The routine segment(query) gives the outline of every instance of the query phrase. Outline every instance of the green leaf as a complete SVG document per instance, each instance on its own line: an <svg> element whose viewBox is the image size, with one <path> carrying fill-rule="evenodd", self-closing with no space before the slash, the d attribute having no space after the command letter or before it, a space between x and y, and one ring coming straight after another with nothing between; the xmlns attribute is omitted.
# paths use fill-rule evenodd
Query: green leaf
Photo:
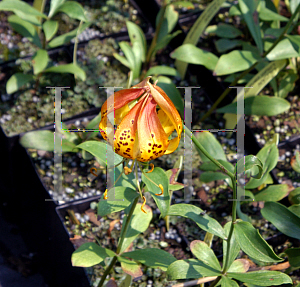
<svg viewBox="0 0 300 287"><path fill-rule="evenodd" d="M201 49L191 44L184 44L173 51L170 56L175 59L178 60L192 64L196 64L205 66L207 69L214 70L216 66L218 61L218 57L211 53L207 51Z"/></svg>
<svg viewBox="0 0 300 287"><path fill-rule="evenodd" d="M168 96L171 100L180 114L183 119L184 115L184 107L182 98L180 93L170 78L162 76L159 76L158 79L157 86L158 86L163 89Z"/></svg>
<svg viewBox="0 0 300 287"><path fill-rule="evenodd" d="M231 265L227 272L235 272L244 273L248 271L250 267L250 264L248 260L246 259L236 259Z"/></svg>
<svg viewBox="0 0 300 287"><path fill-rule="evenodd" d="M58 25L58 21L50 20L48 20L43 23L43 30L45 34L46 40L46 41L50 41L56 33L58 29L59 23Z"/></svg>
<svg viewBox="0 0 300 287"><path fill-rule="evenodd" d="M259 158L253 155L248 155L238 161L236 165L237 174L240 174L246 172L251 172L251 177L259 179L262 177L263 173L263 165Z"/></svg>
<svg viewBox="0 0 300 287"><path fill-rule="evenodd" d="M217 50L219 53L223 53L234 48L239 46L242 45L242 41L240 40L234 40L224 39L220 39L216 41L215 40L215 45Z"/></svg>
<svg viewBox="0 0 300 287"><path fill-rule="evenodd" d="M94 129L98 130L99 128L99 124L101 120L101 112L95 117L87 124L86 129Z"/></svg>
<svg viewBox="0 0 300 287"><path fill-rule="evenodd" d="M142 277L143 273L139 265L135 262L130 260L123 257L118 256L118 261L120 261L122 270L126 273L134 278Z"/></svg>
<svg viewBox="0 0 300 287"><path fill-rule="evenodd" d="M202 215L200 214L204 211L202 209L192 205L186 204L178 204L174 205L171 205L169 209L168 215L171 216L181 216L193 220L199 227L207 232L211 233L223 239L227 238L226 237L225 233L220 223L206 214Z"/></svg>
<svg viewBox="0 0 300 287"><path fill-rule="evenodd" d="M127 274L124 280L122 280L118 286L121 287L130 287L132 283L132 278L131 276ZM106 287L108 287L107 285Z"/></svg>
<svg viewBox="0 0 300 287"><path fill-rule="evenodd" d="M277 164L279 153L277 146L273 143L273 144L265 146L260 150L256 156L262 162L263 166L263 176L259 179L251 178L249 182L244 186L248 189L258 188L257 187L264 183L268 176L268 174Z"/></svg>
<svg viewBox="0 0 300 287"><path fill-rule="evenodd" d="M21 11L22 13L34 16L37 16L41 17L46 18L46 15L45 15L34 8L28 4L24 1L12 0L8 0L10 1L1 1L0 4L0 10L5 11L11 11L16 13L16 11Z"/></svg>
<svg viewBox="0 0 300 287"><path fill-rule="evenodd" d="M146 58L147 45L145 36L142 30L139 26L132 22L128 21L126 21L126 25L128 30L128 32L132 45L134 45L134 43L137 43L141 49L141 61L144 62Z"/></svg>
<svg viewBox="0 0 300 287"><path fill-rule="evenodd" d="M162 24L161 25L157 38L157 43L158 43L167 35L171 33L175 26L178 20L178 12L176 11L175 10L173 5L167 5L164 15ZM158 26L158 21L159 17L157 17L156 20L156 29Z"/></svg>
<svg viewBox="0 0 300 287"><path fill-rule="evenodd" d="M221 271L221 267L218 260L213 251L204 241L199 240L195 240L191 242L190 247L191 251L195 257L196 257L205 264L219 271Z"/></svg>
<svg viewBox="0 0 300 287"><path fill-rule="evenodd" d="M205 32L211 34L215 34L219 37L232 39L242 35L242 32L231 24L222 23L218 25L208 26Z"/></svg>
<svg viewBox="0 0 300 287"><path fill-rule="evenodd" d="M133 73L133 79L136 79L139 75L139 66L138 59L136 59L136 57L132 47L130 46L128 42L123 41L119 43L119 45L125 56L129 64L129 66Z"/></svg>
<svg viewBox="0 0 300 287"><path fill-rule="evenodd" d="M292 70L288 70L287 72L281 80L280 79L279 86L279 97L282 98L286 98L289 93L290 92L294 89L296 80L298 79L298 75L293 71Z"/></svg>
<svg viewBox="0 0 300 287"><path fill-rule="evenodd" d="M142 204L141 203L137 203L129 224L130 228L129 227L125 235L123 235L124 229L125 223L126 225L127 216L123 218L123 223L122 227L121 236L125 236L122 247L120 253L124 252L126 249L135 238L141 233L147 230L148 227L152 219L153 214L151 208L147 205L144 206L144 210L148 213L145 214L141 209Z"/></svg>
<svg viewBox="0 0 300 287"><path fill-rule="evenodd" d="M50 72L55 73L69 73L74 74L74 75L79 77L82 81L85 81L86 79L86 74L84 70L77 65L72 63L68 64L67 64L55 66L49 68L43 71L46 73Z"/></svg>
<svg viewBox="0 0 300 287"><path fill-rule="evenodd" d="M86 22L87 20L85 16L85 12L82 6L78 2L74 1L66 1L66 2L59 6L60 7L56 10L56 14L58 12L62 12L66 14L71 18Z"/></svg>
<svg viewBox="0 0 300 287"><path fill-rule="evenodd" d="M269 286L287 284L292 284L292 282L291 278L287 275L281 272L277 271L272 271L262 270L260 271L256 271L244 273L228 273L227 276L246 283L255 285L260 286Z"/></svg>
<svg viewBox="0 0 300 287"><path fill-rule="evenodd" d="M206 161L202 163L199 168L200 170L209 171L216 171L221 169L212 162L210 161ZM234 171L234 167L230 162L223 160L218 159L219 162L228 170L233 173Z"/></svg>
<svg viewBox="0 0 300 287"><path fill-rule="evenodd" d="M42 48L42 46L37 32L34 25L20 18L20 17L16 15L12 15L8 17L8 21L12 28L33 43L40 48ZM19 1L17 2L21 3L23 2ZM3 2L8 2L6 1L5 1Z"/></svg>
<svg viewBox="0 0 300 287"><path fill-rule="evenodd" d="M98 264L103 261L106 257L112 257L116 254L114 252L108 249L102 247L92 242L88 242L90 243L85 243L81 245L78 249L74 251L71 258L72 264L73 266L82 267L90 267Z"/></svg>
<svg viewBox="0 0 300 287"><path fill-rule="evenodd" d="M221 287L237 287L239 286L236 281L232 280L225 276L222 276L221 283Z"/></svg>
<svg viewBox="0 0 300 287"><path fill-rule="evenodd" d="M103 199L103 194L98 204L98 215L103 216L117 212L123 210L131 204L138 195L138 193L134 190L128 187L118 186L116 186L114 192L113 188L108 191L107 195L108 199L106 200ZM110 198L114 198L118 200L109 200Z"/></svg>
<svg viewBox="0 0 300 287"><path fill-rule="evenodd" d="M164 75L175 76L180 77L180 76L177 70L174 68L167 66L153 66L155 67L151 67L147 72L145 76L146 77L153 75L157 76L160 75Z"/></svg>
<svg viewBox="0 0 300 287"><path fill-rule="evenodd" d="M270 61L285 59L288 59L294 57L299 57L299 51L296 51L295 47L292 44L289 40L290 39L285 39L281 41L280 41L271 52L267 54L266 58ZM272 44L272 42L265 41L265 50L267 50Z"/></svg>
<svg viewBox="0 0 300 287"><path fill-rule="evenodd" d="M286 196L288 195L289 189L288 185L286 184L277 184L269 186L267 188L260 192L256 194L255 195L255 201L278 201L282 199Z"/></svg>
<svg viewBox="0 0 300 287"><path fill-rule="evenodd" d="M52 18L53 14L54 16L55 14L57 11L57 9L67 0L51 0L50 5L50 10L48 16L49 19Z"/></svg>
<svg viewBox="0 0 300 287"><path fill-rule="evenodd" d="M33 75L25 74L21 73L17 73L13 75L12 75L6 84L6 90L8 94L11 94L17 91L23 86L28 83L34 80L34 79Z"/></svg>
<svg viewBox="0 0 300 287"><path fill-rule="evenodd" d="M15 10L14 13L22 19L34 25L35 26L41 27L39 26L41 26L40 22L38 18L41 18L36 16L32 16L34 15L27 14L20 10Z"/></svg>
<svg viewBox="0 0 300 287"><path fill-rule="evenodd" d="M200 261L193 259L189 259L187 260L178 260L172 263L168 268L167 272L169 279L169 280L186 279L192 279L201 277L212 276L217 276L221 274L221 272L211 267Z"/></svg>
<svg viewBox="0 0 300 287"><path fill-rule="evenodd" d="M178 30L171 34L169 34L164 37L156 44L151 56L152 59L155 56L156 52L165 48L173 38L175 38L178 34L182 33L182 32Z"/></svg>
<svg viewBox="0 0 300 287"><path fill-rule="evenodd" d="M200 132L195 135L197 139L203 147L209 154L213 155L215 159L227 161L227 159L224 151L221 145L215 137L211 132ZM200 155L202 161L205 162L211 161L198 149L197 150Z"/></svg>
<svg viewBox="0 0 300 287"><path fill-rule="evenodd" d="M227 54L222 55L215 66L214 70L214 74L218 75L218 76L231 74L236 72L243 71L247 69L259 60L259 57L255 54L249 51L248 51L235 50Z"/></svg>
<svg viewBox="0 0 300 287"><path fill-rule="evenodd" d="M33 67L34 71L35 76L36 75L43 71L47 66L49 59L47 51L42 49L39 49L32 60Z"/></svg>
<svg viewBox="0 0 300 287"><path fill-rule="evenodd" d="M278 115L290 109L290 103L286 100L278 97L262 96L254 96L252 97L248 97L244 99L245 104L244 113L245 115L272 116ZM226 113L237 114L237 101L228 105L217 110L217 112L222 113Z"/></svg>
<svg viewBox="0 0 300 287"><path fill-rule="evenodd" d="M158 167L156 167L152 172L147 174L147 176L146 177L144 173L142 173L142 180L146 185L152 197L156 203L160 211L163 218L168 214L170 203L169 188L168 184L169 184L167 175L166 174L164 170ZM161 189L156 185L160 184L163 186L163 195L154 195L162 193Z"/></svg>
<svg viewBox="0 0 300 287"><path fill-rule="evenodd" d="M230 250L228 264L229 269L238 255L240 250L240 247L235 237L234 233L233 233L231 238L230 245ZM223 240L223 267L225 263L227 256L227 240ZM232 223L231 222L227 222L224 227L226 238L228 238L230 229Z"/></svg>
<svg viewBox="0 0 300 287"><path fill-rule="evenodd" d="M200 181L206 183L213 181L219 180L223 180L227 178L229 178L230 177L220 172L206 171L208 172L203 172L200 176Z"/></svg>
<svg viewBox="0 0 300 287"><path fill-rule="evenodd" d="M298 35L290 35L286 34L285 36L294 44L298 47L298 51L299 53L300 45L300 36Z"/></svg>
<svg viewBox="0 0 300 287"><path fill-rule="evenodd" d="M59 46L61 46L69 42L74 38L76 37L77 33L77 32L79 28L77 28L67 33L61 35L55 38L49 43L48 44L48 48L53 48ZM91 25L91 24L89 21L88 23L84 23L81 27L79 33L82 33L85 29Z"/></svg>
<svg viewBox="0 0 300 287"><path fill-rule="evenodd" d="M264 208L261 211L262 215L269 221L280 231L290 237L300 239L300 217L295 214L288 209L288 208L281 204L276 202L265 202Z"/></svg>
<svg viewBox="0 0 300 287"><path fill-rule="evenodd" d="M147 248L145 249L141 249L130 252L124 253L123 252L122 257L128 257L137 261L149 267L154 268L159 268L163 270L163 271L167 271L168 266L172 263L176 261L176 258L169 253L163 250L155 248Z"/></svg>
<svg viewBox="0 0 300 287"><path fill-rule="evenodd" d="M287 22L289 19L277 13L276 13L269 9L265 7L261 7L261 8L259 12L259 16L261 20L266 21L276 21Z"/></svg>
<svg viewBox="0 0 300 287"><path fill-rule="evenodd" d="M77 147L85 150L89 152L99 159L100 159L102 163L107 164L107 157L111 157L113 155L113 151L111 147L106 143L95 141L86 141L77 146ZM120 163L123 159L122 157L115 153L114 156L114 165L116 165Z"/></svg>
<svg viewBox="0 0 300 287"><path fill-rule="evenodd" d="M247 0L249 1L243 0L239 0L239 6L241 13L242 11L242 16L247 24L249 30L253 38L260 53L261 55L263 52L263 44L261 35L260 26L257 9L256 9L257 4L258 3L253 0Z"/></svg>
<svg viewBox="0 0 300 287"><path fill-rule="evenodd" d="M129 62L125 57L120 55L117 53L113 53L113 56L120 62L125 66L129 68L130 70L131 68L131 66Z"/></svg>
<svg viewBox="0 0 300 287"><path fill-rule="evenodd" d="M44 130L40 131L34 131L26 133L25 135L21 137L20 142L24 148L30 148L40 150L50 151L54 151L54 133L50 131ZM75 144L63 138L62 139L62 152L77 152L78 150Z"/></svg>
<svg viewBox="0 0 300 287"><path fill-rule="evenodd" d="M296 188L290 192L288 198L291 204L300 204L300 187L299 187L297 188Z"/></svg>
<svg viewBox="0 0 300 287"><path fill-rule="evenodd" d="M192 27L189 31L182 45L186 44L190 44L195 45L198 43L200 37L203 33L205 29L214 16L216 15L222 5L225 1L226 0L214 0L210 3L209 3L203 12L198 18ZM182 79L186 76L185 75L187 68L188 64L186 62L180 61L178 58L175 62L175 65L177 69L180 74Z"/></svg>
<svg viewBox="0 0 300 287"><path fill-rule="evenodd" d="M291 206L288 208L288 209L295 214L300 217L300 204L295 204Z"/></svg>
<svg viewBox="0 0 300 287"><path fill-rule="evenodd" d="M247 255L256 260L263 262L278 262L283 260L275 254L271 247L267 243L261 236L258 231L248 222L240 221L235 224L234 229L234 233L235 237L241 248Z"/></svg>
<svg viewBox="0 0 300 287"><path fill-rule="evenodd" d="M291 266L291 267L298 268L300 267L300 248L290 248L284 251L284 253L286 253L288 257L288 260Z"/></svg>
<svg viewBox="0 0 300 287"><path fill-rule="evenodd" d="M281 61L276 61L269 64L260 71L248 82L247 87L251 87L253 88L244 89L244 96L245 98L258 95L261 90L274 78L276 77L280 70L284 68L287 62L286 60L279 60ZM225 127L228 129L233 129L235 126L237 122L237 116L232 114L225 114L224 117L226 119L226 123ZM237 97L235 97L234 101L237 101ZM240 117L240 115L239 114L238 121Z"/></svg>

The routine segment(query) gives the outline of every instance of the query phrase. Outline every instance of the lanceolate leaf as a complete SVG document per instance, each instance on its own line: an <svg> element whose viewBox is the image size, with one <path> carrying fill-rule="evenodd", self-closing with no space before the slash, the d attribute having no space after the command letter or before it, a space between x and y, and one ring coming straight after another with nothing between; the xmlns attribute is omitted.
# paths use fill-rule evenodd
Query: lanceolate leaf
<svg viewBox="0 0 300 287"><path fill-rule="evenodd" d="M292 282L291 278L287 275L281 272L277 271L272 271L262 270L260 271L256 271L244 273L228 273L228 277L231 277L242 282L259 286L271 286L275 285L292 284Z"/></svg>
<svg viewBox="0 0 300 287"><path fill-rule="evenodd" d="M172 263L176 261L176 258L169 253L163 250L155 248L148 248L144 249L141 249L130 252L124 253L123 252L122 257L128 257L137 261L143 264L152 268L159 268L165 271L167 270L168 266Z"/></svg>
<svg viewBox="0 0 300 287"><path fill-rule="evenodd" d="M169 266L167 272L168 275L170 280L183 279L192 279L201 277L212 276L217 276L221 274L221 272L213 268L198 260L192 259L188 259L190 260L180 260L176 261Z"/></svg>
<svg viewBox="0 0 300 287"><path fill-rule="evenodd" d="M289 192L289 188L287 184L275 184L267 187L267 188L260 192L256 194L255 195L255 201L278 201L287 196L288 192Z"/></svg>
<svg viewBox="0 0 300 287"><path fill-rule="evenodd" d="M117 154L113 152L112 148L108 145L107 144L107 143L95 141L87 141L83 143L82 143L79 145L77 147L85 150L89 152L99 159L105 164L107 164L107 159L108 157L112 157L113 153L114 153L114 165L118 164L122 161L122 157Z"/></svg>
<svg viewBox="0 0 300 287"><path fill-rule="evenodd" d="M145 60L147 47L146 39L144 34L141 28L133 22L127 21L126 23L130 40L132 44L137 43L141 48L141 59L144 63Z"/></svg>
<svg viewBox="0 0 300 287"><path fill-rule="evenodd" d="M78 66L78 65L71 63L69 64L67 64L55 66L49 68L45 70L44 71L44 72L61 73L69 73L74 74L74 75L79 77L82 81L85 81L86 77L85 71Z"/></svg>
<svg viewBox="0 0 300 287"><path fill-rule="evenodd" d="M106 257L112 257L116 254L114 252L108 249L102 247L96 244L96 243L91 242L89 243L85 243L81 245L78 249L73 252L71 260L72 260L72 264L73 266L84 267L88 267L96 265L103 261Z"/></svg>
<svg viewBox="0 0 300 287"><path fill-rule="evenodd" d="M135 262L125 258L119 256L118 259L121 263L122 270L126 273L135 278L139 277L143 275L143 273L139 265Z"/></svg>
<svg viewBox="0 0 300 287"><path fill-rule="evenodd" d="M35 76L36 75L43 71L47 66L49 59L47 51L42 49L39 49L36 54L32 61L34 72Z"/></svg>
<svg viewBox="0 0 300 287"><path fill-rule="evenodd" d="M294 238L300 239L300 217L295 214L288 209L288 208L281 204L276 202L265 202L264 208L261 211L262 215L275 226L278 230L287 235Z"/></svg>
<svg viewBox="0 0 300 287"><path fill-rule="evenodd" d="M242 16L247 24L247 25L254 40L260 52L261 55L263 51L263 45L260 28L259 17L257 10L257 2L253 0L247 0L249 1L243 0L239 0L239 6L241 13L242 11Z"/></svg>
<svg viewBox="0 0 300 287"><path fill-rule="evenodd" d="M223 276L221 280L221 287L237 287L239 286L237 282L225 276Z"/></svg>
<svg viewBox="0 0 300 287"><path fill-rule="evenodd" d="M271 247L267 243L261 236L257 230L248 222L239 221L235 224L234 229L234 235L242 250L253 259L263 262L278 262L283 260L275 254Z"/></svg>
<svg viewBox="0 0 300 287"><path fill-rule="evenodd" d="M110 189L107 194L107 200L104 200L102 195L101 199L98 204L98 215L103 216L117 212L123 210L130 205L139 194L134 190L128 187L118 186L114 188L116 189Z"/></svg>
<svg viewBox="0 0 300 287"><path fill-rule="evenodd" d="M186 204L175 204L177 205L172 205L170 206L168 215L179 216L180 216L191 219L192 220L202 229L206 231L224 239L226 238L225 232L219 222L214 219L210 217L206 214L202 215L200 214L204 211L202 209L192 205Z"/></svg>
<svg viewBox="0 0 300 287"><path fill-rule="evenodd" d="M297 248L290 248L284 251L288 256L288 259L291 266L295 268L299 268L300 266L300 249L299 247Z"/></svg>
<svg viewBox="0 0 300 287"><path fill-rule="evenodd" d="M236 166L237 172L237 174L240 174L246 172L251 172L251 176L258 179L262 177L263 171L263 165L261 161L257 157L252 155L248 155L243 158L241 158L238 162Z"/></svg>
<svg viewBox="0 0 300 287"><path fill-rule="evenodd" d="M171 57L181 61L186 62L191 64L195 64L202 65L211 70L214 70L218 61L218 57L211 53L207 51L201 49L191 44L184 44L171 53Z"/></svg>
<svg viewBox="0 0 300 287"><path fill-rule="evenodd" d="M77 19L78 20L87 21L86 17L85 16L85 12L82 6L78 2L74 1L66 1L66 2L59 6L59 8L55 11L65 13L71 18Z"/></svg>
<svg viewBox="0 0 300 287"><path fill-rule="evenodd" d="M153 215L152 212L151 208L147 205L143 206L144 210L148 213L145 214L141 209L141 203L138 203L135 209L131 218L130 225L125 235L123 235L124 229L126 223L127 217L124 217L123 222L121 233L121 236L125 236L125 238L123 242L122 247L120 251L121 253L125 251L126 249L135 238L141 233L147 230Z"/></svg>
<svg viewBox="0 0 300 287"><path fill-rule="evenodd" d="M59 25L57 21L49 20L48 20L43 23L43 30L45 34L46 40L46 41L50 41L56 33Z"/></svg>
<svg viewBox="0 0 300 287"><path fill-rule="evenodd" d="M17 91L23 86L28 83L34 80L34 79L33 75L25 74L21 73L17 73L13 75L12 75L6 84L6 90L8 94L11 94Z"/></svg>
<svg viewBox="0 0 300 287"><path fill-rule="evenodd" d="M229 268L238 255L240 250L240 247L236 240L234 233L233 232L232 237L230 243L230 252L229 257L228 264ZM223 240L223 266L224 266L226 258L227 258L227 240ZM227 222L224 227L224 230L227 238L228 238L230 229L232 223L231 222Z"/></svg>
<svg viewBox="0 0 300 287"><path fill-rule="evenodd" d="M290 109L290 103L286 100L282 98L266 96L255 96L251 97L247 97L244 101L245 108L244 109L244 115L253 115L264 116L262 115L270 116L274 116L282 113ZM224 113L228 113L237 114L237 101L228 105L217 110L217 112Z"/></svg>
<svg viewBox="0 0 300 287"><path fill-rule="evenodd" d="M218 260L213 251L204 241L196 240L195 240L191 242L190 247L190 248L192 252L198 259L199 260L208 265L212 267L217 270L221 271L221 267Z"/></svg>

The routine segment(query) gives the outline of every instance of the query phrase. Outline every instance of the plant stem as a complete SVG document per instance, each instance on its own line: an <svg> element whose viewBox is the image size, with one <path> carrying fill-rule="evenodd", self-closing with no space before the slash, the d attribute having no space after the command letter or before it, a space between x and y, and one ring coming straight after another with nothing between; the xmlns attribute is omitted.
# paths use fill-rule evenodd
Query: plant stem
<svg viewBox="0 0 300 287"><path fill-rule="evenodd" d="M80 31L83 21L81 20L79 24L79 25L76 36L74 44L73 57L73 64L76 65L77 63L77 58L78 42L78 36L80 32Z"/></svg>
<svg viewBox="0 0 300 287"><path fill-rule="evenodd" d="M203 122L206 118L210 116L211 114L217 107L223 99L227 96L230 91L230 87L235 86L238 82L239 80L243 78L250 72L255 68L258 63L259 62L256 62L250 67L239 75L226 89L216 101L209 110L200 120L200 122ZM292 24L295 17L299 12L300 10L300 3L295 11L295 12L289 20L287 24L282 32L272 45L267 51L263 53L262 58L265 58L276 46L283 38Z"/></svg>
<svg viewBox="0 0 300 287"><path fill-rule="evenodd" d="M106 269L98 285L98 287L102 287L105 280L107 276L108 275L115 264L117 260L117 256L120 252L125 238L125 236L130 225L130 221L136 206L139 198L140 197L136 197L134 201L131 206L130 210L128 214L124 228L116 251L116 256L114 256L108 267Z"/></svg>

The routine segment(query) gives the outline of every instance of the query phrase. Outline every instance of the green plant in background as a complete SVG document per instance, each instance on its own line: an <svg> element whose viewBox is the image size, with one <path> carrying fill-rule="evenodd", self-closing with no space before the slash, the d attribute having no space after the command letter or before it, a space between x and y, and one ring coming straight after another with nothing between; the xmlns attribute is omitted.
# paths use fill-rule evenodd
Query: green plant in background
<svg viewBox="0 0 300 287"><path fill-rule="evenodd" d="M8 94L12 94L28 83L35 81L37 89L40 77L45 73L71 73L83 80L87 79L85 73L76 63L76 57L74 57L74 63L49 67L49 58L47 50L63 45L67 43L74 38L90 25L85 16L84 10L80 4L76 1L56 0L51 0L50 5L50 9L48 15L43 14L46 0L35 0L32 7L24 1L16 0L5 0L0 2L0 10L13 12L15 14L8 17L8 21L12 28L33 43L36 47L37 51L32 57L32 62L33 74L16 73L7 81L6 88ZM58 13L65 13L70 17L81 21L79 27L70 32L55 37L59 26L58 21L51 19Z"/></svg>
<svg viewBox="0 0 300 287"><path fill-rule="evenodd" d="M247 83L245 87L254 87L250 89L245 89L245 115L277 115L291 108L289 102L284 99L294 87L294 83L298 78L298 62L300 44L298 35L291 35L296 27L300 7L296 0L286 1L292 15L289 19L279 14L277 10L279 1L276 5L271 1L249 1L239 0L237 5L230 2L229 16L238 18L242 21L243 29L239 29L231 24L225 23L206 27L225 1L214 0L204 11L190 30L183 44L170 54L176 60L175 64L180 75L184 77L188 63L203 65L217 76L231 75L223 80L230 83L229 87ZM216 49L221 56L219 57L213 53L197 47L198 40L204 31L209 35L213 34L221 38L215 42ZM224 114L227 129L233 129L236 123L236 99L233 103L216 111ZM201 120L202 121L212 113L231 89L227 88ZM272 86L274 96L257 96L268 83ZM249 73L255 68L258 73L254 75ZM225 55L228 50L233 50Z"/></svg>

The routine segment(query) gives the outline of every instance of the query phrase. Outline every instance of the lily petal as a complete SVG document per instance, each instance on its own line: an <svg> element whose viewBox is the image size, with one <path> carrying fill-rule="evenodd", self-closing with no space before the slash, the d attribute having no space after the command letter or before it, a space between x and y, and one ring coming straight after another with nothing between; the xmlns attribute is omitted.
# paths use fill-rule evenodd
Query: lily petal
<svg viewBox="0 0 300 287"><path fill-rule="evenodd" d="M139 142L137 136L137 123L144 101L142 97L139 102L135 105L123 119L118 126L114 136L115 140L114 141L115 152L124 157L133 159L137 158L139 151L138 146L139 148Z"/></svg>
<svg viewBox="0 0 300 287"><path fill-rule="evenodd" d="M157 104L150 94L146 99L138 119L138 125L139 147L140 153L137 158L137 160L144 162L154 159L163 155L167 149L169 144L168 138L161 124L156 112L156 108Z"/></svg>
<svg viewBox="0 0 300 287"><path fill-rule="evenodd" d="M159 87L157 86L153 86L150 82L149 84L152 96L159 106L165 113L168 117L172 123L177 133L177 137L171 140L167 150L166 150L165 154L169 154L175 151L178 146L181 136L182 128L183 130L181 118L178 112L173 103L163 90Z"/></svg>
<svg viewBox="0 0 300 287"><path fill-rule="evenodd" d="M112 94L110 97L114 96L114 105L107 108L107 104L108 100L104 103L101 109L101 113L102 117L99 125L99 129L104 139L108 141L112 136L113 131L114 133L114 128L112 122L108 119L108 115L115 110L115 124L119 124L122 118L125 114L129 112L128 104L139 97L145 92L146 88L138 88L130 89L126 89L115 92L113 96ZM109 142L111 145L113 143Z"/></svg>
<svg viewBox="0 0 300 287"><path fill-rule="evenodd" d="M175 129L174 126L171 121L163 110L159 109L157 114L163 128L168 138L170 136Z"/></svg>

